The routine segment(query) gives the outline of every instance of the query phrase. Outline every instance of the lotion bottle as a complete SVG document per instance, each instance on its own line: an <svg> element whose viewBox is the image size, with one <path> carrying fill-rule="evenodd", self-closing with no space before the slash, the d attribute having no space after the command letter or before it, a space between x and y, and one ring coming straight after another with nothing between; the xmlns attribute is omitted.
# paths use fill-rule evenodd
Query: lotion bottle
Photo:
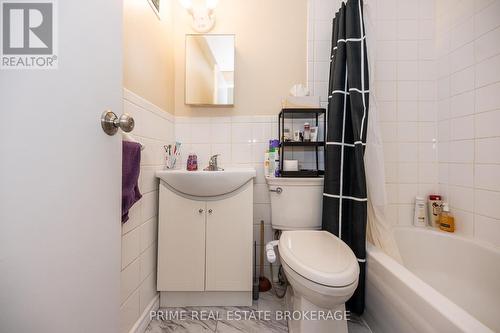
<svg viewBox="0 0 500 333"><path fill-rule="evenodd" d="M421 197L416 197L415 202L415 209L414 220L413 224L418 227L424 227L427 225L426 210L426 206L425 199Z"/></svg>
<svg viewBox="0 0 500 333"><path fill-rule="evenodd" d="M265 152L264 159L264 172L265 176L269 176L270 172L270 154L268 150Z"/></svg>

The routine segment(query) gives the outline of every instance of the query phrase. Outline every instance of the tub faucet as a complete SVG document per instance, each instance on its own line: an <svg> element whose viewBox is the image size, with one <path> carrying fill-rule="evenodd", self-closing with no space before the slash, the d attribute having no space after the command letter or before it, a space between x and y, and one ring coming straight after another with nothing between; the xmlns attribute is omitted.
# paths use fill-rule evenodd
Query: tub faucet
<svg viewBox="0 0 500 333"><path fill-rule="evenodd" d="M208 171L223 171L224 169L218 167L218 161L217 161L219 154L218 154L211 156L209 160L209 165L203 170Z"/></svg>

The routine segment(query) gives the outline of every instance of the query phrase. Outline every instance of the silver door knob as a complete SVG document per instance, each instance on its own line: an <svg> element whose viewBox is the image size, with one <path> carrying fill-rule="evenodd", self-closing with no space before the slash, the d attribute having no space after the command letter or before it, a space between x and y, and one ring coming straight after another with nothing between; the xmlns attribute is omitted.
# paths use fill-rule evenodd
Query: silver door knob
<svg viewBox="0 0 500 333"><path fill-rule="evenodd" d="M123 114L118 118L114 112L110 110L105 110L101 116L101 125L105 133L111 136L115 134L120 127L124 132L130 132L134 129L135 123L133 117L126 113Z"/></svg>
<svg viewBox="0 0 500 333"><path fill-rule="evenodd" d="M199 214L202 214L204 210L203 209L199 209L198 213L199 211Z"/></svg>
<svg viewBox="0 0 500 333"><path fill-rule="evenodd" d="M214 210L210 209L208 210L209 214L212 214L214 212L212 211Z"/></svg>

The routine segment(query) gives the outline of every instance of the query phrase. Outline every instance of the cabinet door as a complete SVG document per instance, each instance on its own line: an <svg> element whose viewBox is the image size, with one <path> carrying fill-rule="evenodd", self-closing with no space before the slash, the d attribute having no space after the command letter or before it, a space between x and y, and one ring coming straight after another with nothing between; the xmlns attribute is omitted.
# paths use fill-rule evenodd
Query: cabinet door
<svg viewBox="0 0 500 333"><path fill-rule="evenodd" d="M206 202L191 200L178 195L168 189L165 185L160 184L158 245L158 270L157 285L159 291L203 291L205 286L205 244Z"/></svg>
<svg viewBox="0 0 500 333"><path fill-rule="evenodd" d="M217 201L207 201L206 254L206 291L252 291L252 257L253 219L253 183L249 182L242 191L231 197Z"/></svg>

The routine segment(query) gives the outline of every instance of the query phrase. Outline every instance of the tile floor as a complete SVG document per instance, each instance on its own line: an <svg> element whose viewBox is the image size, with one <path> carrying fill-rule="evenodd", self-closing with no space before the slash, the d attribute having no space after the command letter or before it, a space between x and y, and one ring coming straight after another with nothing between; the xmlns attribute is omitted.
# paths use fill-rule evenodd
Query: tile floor
<svg viewBox="0 0 500 333"><path fill-rule="evenodd" d="M276 320L272 315L269 321L268 318L257 319L251 318L244 320L228 320L227 316L228 312L237 310L250 312L251 311L271 311L284 310L284 300L276 298L271 292L266 293L261 293L258 301L254 302L251 307L198 307L176 308L169 308L161 309L166 313L165 318L170 314L183 312L186 317L181 319L173 320L162 320L156 319L152 320L145 333L196 333L209 332L232 333L242 332L247 333L288 333L288 328L285 320ZM348 323L349 333L372 333L359 318L354 318ZM202 316L206 318L199 318Z"/></svg>

